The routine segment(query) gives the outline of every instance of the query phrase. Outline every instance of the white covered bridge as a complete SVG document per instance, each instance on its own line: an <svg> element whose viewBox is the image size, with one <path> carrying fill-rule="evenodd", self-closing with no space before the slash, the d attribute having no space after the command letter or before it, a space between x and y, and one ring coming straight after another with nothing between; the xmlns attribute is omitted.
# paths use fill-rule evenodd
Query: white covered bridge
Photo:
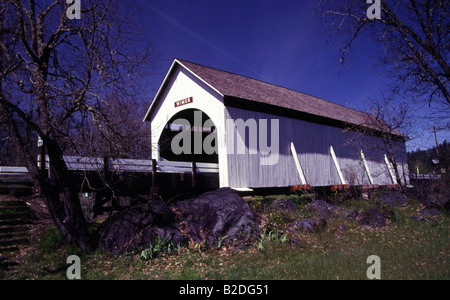
<svg viewBox="0 0 450 300"><path fill-rule="evenodd" d="M383 185L398 184L398 178L407 178L405 135L395 130L388 132L393 146L398 175L394 174L392 159L383 150L383 141L378 137L381 129L373 128L365 131L364 143L348 142L361 134L348 128L369 127L367 122L372 116L328 101L265 82L185 61L176 59L172 64L144 119L151 123L153 153L152 158L158 161L179 161L211 163L219 163L219 187L246 188L263 188L296 186L300 185L325 186L354 184L359 185Z"/></svg>

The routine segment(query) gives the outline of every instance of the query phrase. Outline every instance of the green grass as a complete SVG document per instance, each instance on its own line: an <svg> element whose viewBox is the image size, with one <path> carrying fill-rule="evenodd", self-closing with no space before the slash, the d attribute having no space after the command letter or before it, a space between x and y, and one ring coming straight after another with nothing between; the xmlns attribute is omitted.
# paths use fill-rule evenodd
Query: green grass
<svg viewBox="0 0 450 300"><path fill-rule="evenodd" d="M440 214L429 221L416 222L410 218L421 206L411 200L407 207L393 208L396 218L385 227L377 230L362 228L352 221L341 218L328 221L326 229L317 233L307 234L297 233L288 237L297 241L295 245L265 238L262 251L257 249L258 240L244 249L237 249L224 247L199 250L192 244L178 252L169 254L163 253L153 260L141 260L138 253L123 257L118 257L99 251L88 254L79 253L72 247L65 245L54 228L50 228L35 248L26 258L27 263L18 266L3 276L8 279L66 279L66 260L69 255L76 254L81 258L81 279L210 279L214 280L271 279L277 280L300 279L367 279L366 272L369 266L366 262L367 256L376 255L381 258L381 279L450 279L450 262L449 219L447 215ZM373 200L359 200L342 205L348 210L366 208L375 205ZM347 227L345 231L338 229L343 222Z"/></svg>

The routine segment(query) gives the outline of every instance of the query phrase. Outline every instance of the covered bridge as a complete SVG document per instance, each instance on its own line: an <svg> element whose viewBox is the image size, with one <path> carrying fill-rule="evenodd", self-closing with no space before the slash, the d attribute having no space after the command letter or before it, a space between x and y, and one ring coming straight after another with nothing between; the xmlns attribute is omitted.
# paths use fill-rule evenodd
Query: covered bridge
<svg viewBox="0 0 450 300"><path fill-rule="evenodd" d="M272 84L175 58L148 110L144 120L151 122L152 142L153 147L152 158L158 160L219 163L219 187L247 188L285 187L299 185L322 186L353 184L358 185L385 185L394 184L407 174L405 136L396 130L390 130L398 174L394 172L392 159L382 150L384 146L379 134L382 129L371 127L368 121L373 116L328 101ZM364 144L355 142L360 139L363 131ZM354 128L365 128L370 130L359 131Z"/></svg>

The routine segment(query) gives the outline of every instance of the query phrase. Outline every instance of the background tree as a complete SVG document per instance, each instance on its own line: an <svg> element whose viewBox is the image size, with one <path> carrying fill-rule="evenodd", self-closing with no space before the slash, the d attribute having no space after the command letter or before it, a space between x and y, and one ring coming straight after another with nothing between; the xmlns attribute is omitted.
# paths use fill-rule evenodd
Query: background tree
<svg viewBox="0 0 450 300"><path fill-rule="evenodd" d="M13 132L12 132L10 127L6 126L0 126L0 166L24 166L24 162L20 155L16 155L21 152L19 145L17 144L12 136ZM25 132L26 126L19 126L23 131L21 134L25 140L30 141L26 144L36 143L37 139L37 135L32 132ZM0 112L0 124L6 124L6 118ZM36 151L35 156L39 155Z"/></svg>
<svg viewBox="0 0 450 300"><path fill-rule="evenodd" d="M378 51L376 56L379 63L383 63L389 67L389 74L396 78L398 84L412 102L420 100L435 108L439 115L448 118L450 111L450 92L449 88L450 68L448 63L450 42L449 35L450 22L449 13L449 0L380 0L381 10L381 18L372 20L367 17L367 10L371 5L362 0L320 0L315 7L332 30L331 35L343 37L345 42L340 51L342 64L349 62L357 39L364 39L371 40Z"/></svg>
<svg viewBox="0 0 450 300"><path fill-rule="evenodd" d="M94 116L88 115L76 130L74 135L67 146L66 152L86 157L103 157L133 159L150 159L151 155L151 147L150 130L146 127L147 123L142 122L142 117L146 112L146 106L135 98L129 99L124 99L114 95L107 96L108 102L102 103L102 106Z"/></svg>
<svg viewBox="0 0 450 300"><path fill-rule="evenodd" d="M70 5L64 0L46 2L31 0L0 0L0 102L1 128L10 132L9 138L19 146L21 156L45 202L54 222L66 240L83 249L91 248L92 244L81 209L77 187L71 186L71 177L63 158L63 151L70 146L80 152L84 151L74 141L73 137L85 134L89 121L91 127L95 126L104 133L99 125L111 128L113 118L107 109L111 94L122 99L132 99L140 94L140 81L148 61L149 46L139 39L143 27L136 23L134 16L140 9L135 3L129 6L118 0L82 0L80 19L69 19L68 9ZM50 160L51 178L37 167L36 142L29 139L30 133L41 136Z"/></svg>
<svg viewBox="0 0 450 300"><path fill-rule="evenodd" d="M420 174L429 174L434 172L441 173L443 171L447 172L450 164L450 145L445 139L436 150L436 146L429 149L419 149L408 152L408 160L409 168L414 174L418 170ZM436 158L440 162L436 165L433 161L434 159L436 162ZM437 155L439 152L439 156Z"/></svg>

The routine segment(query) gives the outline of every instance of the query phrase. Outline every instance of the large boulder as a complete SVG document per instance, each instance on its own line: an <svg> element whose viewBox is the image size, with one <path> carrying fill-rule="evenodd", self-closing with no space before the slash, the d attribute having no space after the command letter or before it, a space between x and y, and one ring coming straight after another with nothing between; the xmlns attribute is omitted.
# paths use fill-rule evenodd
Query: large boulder
<svg viewBox="0 0 450 300"><path fill-rule="evenodd" d="M231 241L240 242L246 241L256 236L259 231L258 225L256 221L256 216L248 204L241 198L237 192L229 188L224 188L206 193L196 198L177 202L172 206L181 221L181 231L190 237L194 242L199 243L206 240L209 244L216 244L219 239L223 239L224 244L231 242Z"/></svg>
<svg viewBox="0 0 450 300"><path fill-rule="evenodd" d="M138 205L112 215L104 225L100 231L99 238L99 247L104 250L109 251L117 255L126 253L137 249L141 249L149 247L151 243L163 240L167 243L172 242L175 244L187 242L187 237L181 235L176 216L172 210L161 200L152 200L146 204Z"/></svg>
<svg viewBox="0 0 450 300"><path fill-rule="evenodd" d="M358 215L358 210L354 210L352 211L351 211L345 214L344 219L351 220L356 220L356 219Z"/></svg>
<svg viewBox="0 0 450 300"><path fill-rule="evenodd" d="M284 199L276 199L266 208L270 212L276 211L281 212L287 214L294 214L298 212L297 206L292 200Z"/></svg>
<svg viewBox="0 0 450 300"><path fill-rule="evenodd" d="M440 191L432 193L430 193L429 198L429 200L423 202L426 207L431 209L434 208L438 209L444 212L450 212L450 193L448 189L445 191Z"/></svg>
<svg viewBox="0 0 450 300"><path fill-rule="evenodd" d="M380 198L380 204L383 206L395 207L400 206L406 205L407 201L407 196L397 191L389 191L391 192L386 192L381 195Z"/></svg>
<svg viewBox="0 0 450 300"><path fill-rule="evenodd" d="M185 243L191 240L198 243L206 240L211 245L216 244L221 238L223 244L230 242L243 242L256 236L259 232L256 216L250 207L239 195L235 190L226 188L206 193L196 198L177 202L171 208L161 200L150 200L147 205L138 205L112 215L103 225L99 233L99 247L116 255L126 253L134 250L147 248L153 243L164 241L166 243L172 242L174 244Z"/></svg>
<svg viewBox="0 0 450 300"><path fill-rule="evenodd" d="M327 223L325 219L323 218L304 218L295 221L289 224L286 228L286 230L292 233L296 231L300 231L306 233L310 233L317 232L325 227Z"/></svg>
<svg viewBox="0 0 450 300"><path fill-rule="evenodd" d="M359 212L356 218L356 220L360 225L369 227L374 228L380 228L385 226L386 224L386 218L383 214L383 213L376 209L366 209L360 212Z"/></svg>

